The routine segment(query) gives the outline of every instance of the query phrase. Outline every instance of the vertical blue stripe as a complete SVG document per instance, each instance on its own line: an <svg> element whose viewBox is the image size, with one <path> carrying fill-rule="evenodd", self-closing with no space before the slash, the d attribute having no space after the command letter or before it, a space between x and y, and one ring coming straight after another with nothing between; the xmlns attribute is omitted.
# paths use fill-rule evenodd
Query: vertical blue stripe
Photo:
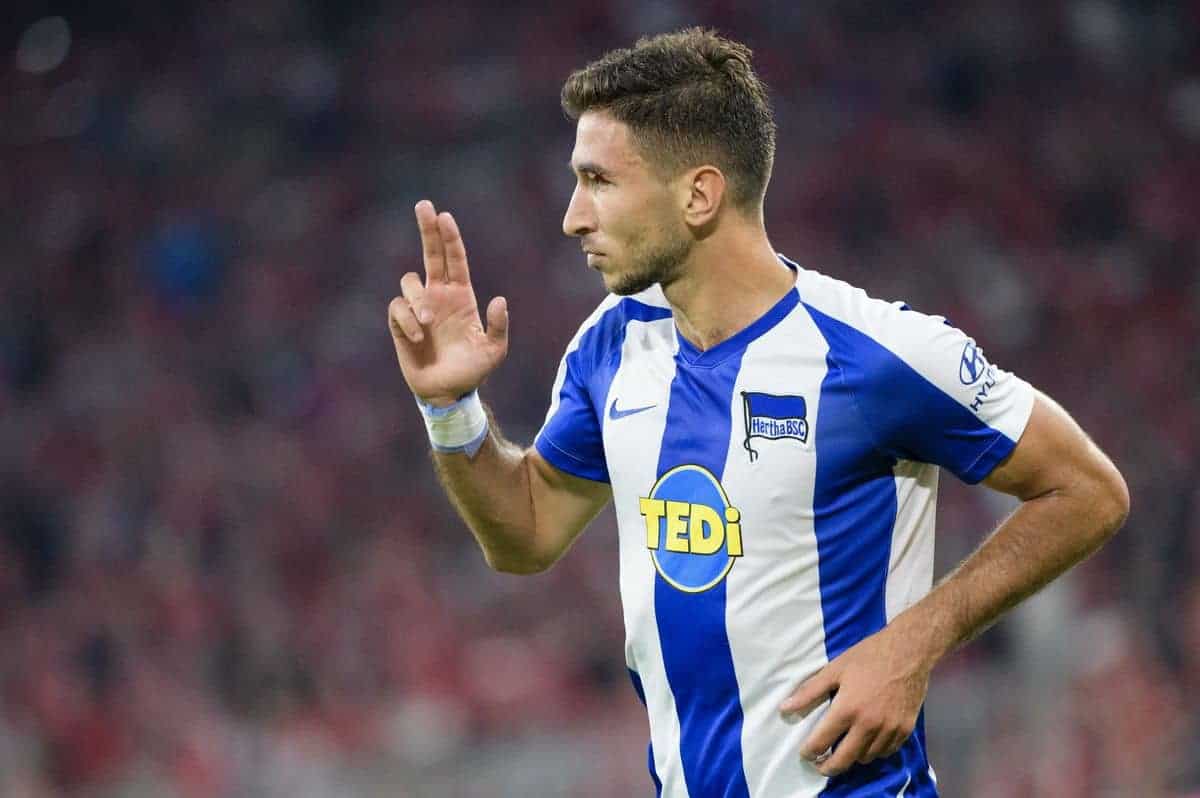
<svg viewBox="0 0 1200 798"><path fill-rule="evenodd" d="M647 747L648 770L656 789L656 796L661 796L662 790L662 784L660 779L657 774L653 749L653 744L651 740ZM639 674L632 669L627 669L637 696L645 708L646 702L643 686Z"/></svg>
<svg viewBox="0 0 1200 798"><path fill-rule="evenodd" d="M666 675L673 694L680 725L680 757L688 791L693 798L748 798L749 793L743 766L741 742L743 714L726 624L726 579L703 593L688 593L678 590L655 574L655 609ZM708 469L719 481L722 476L730 442L731 426L730 410L736 376L740 370L742 353L738 350L714 365L690 366L681 358L671 387L668 412L657 472L659 476L680 464L695 464ZM748 539L744 544L748 550L753 544Z"/></svg>
<svg viewBox="0 0 1200 798"><path fill-rule="evenodd" d="M813 516L818 550L820 590L824 617L826 654L831 660L853 645L884 627L886 621L885 584L897 507L892 459L876 453L870 441L865 437L852 401L836 378L837 366L830 360L828 373L822 385L815 436L816 454Z"/></svg>
<svg viewBox="0 0 1200 798"><path fill-rule="evenodd" d="M847 338L833 320L808 307L811 316L828 343L827 371L821 386L814 437L816 457L813 507L822 611L824 616L826 654L830 660L886 625L886 579L897 509L894 473L895 458L880 451L857 402L852 375L847 374L842 364L861 362L868 353L847 349ZM908 796L934 795L922 741L915 733L895 755L864 765L857 765L829 781L821 796L878 796L883 788L894 795L908 782Z"/></svg>

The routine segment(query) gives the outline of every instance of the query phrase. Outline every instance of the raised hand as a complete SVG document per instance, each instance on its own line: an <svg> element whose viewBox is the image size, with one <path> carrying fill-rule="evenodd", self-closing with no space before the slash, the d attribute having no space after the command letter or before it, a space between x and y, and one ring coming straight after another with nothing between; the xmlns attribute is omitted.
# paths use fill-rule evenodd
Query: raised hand
<svg viewBox="0 0 1200 798"><path fill-rule="evenodd" d="M419 399L437 406L449 405L478 386L506 355L508 340L508 317L504 297L494 297L487 306L487 330L483 328L470 278L465 248L456 221L449 212L436 213L432 203L424 199L414 208L422 242L425 280L413 271L401 277L402 296L392 299L388 311L389 325L402 372L410 388Z"/></svg>

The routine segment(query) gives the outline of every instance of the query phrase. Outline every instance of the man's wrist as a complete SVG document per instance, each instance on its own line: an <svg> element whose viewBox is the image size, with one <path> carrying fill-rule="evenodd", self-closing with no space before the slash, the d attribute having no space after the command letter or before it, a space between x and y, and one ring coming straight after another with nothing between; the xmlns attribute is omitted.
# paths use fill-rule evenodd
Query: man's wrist
<svg viewBox="0 0 1200 798"><path fill-rule="evenodd" d="M452 403L440 406L414 397L424 419L432 448L440 453L464 453L473 458L488 435L488 420L477 392L473 390Z"/></svg>
<svg viewBox="0 0 1200 798"><path fill-rule="evenodd" d="M912 657L930 670L958 645L959 640L949 619L939 605L938 597L932 593L896 617L888 627L910 647Z"/></svg>
<svg viewBox="0 0 1200 798"><path fill-rule="evenodd" d="M414 395L420 407L425 408L425 407L443 409L455 405L464 398L470 395L470 392L457 397L449 396L437 396L426 398L419 397Z"/></svg>

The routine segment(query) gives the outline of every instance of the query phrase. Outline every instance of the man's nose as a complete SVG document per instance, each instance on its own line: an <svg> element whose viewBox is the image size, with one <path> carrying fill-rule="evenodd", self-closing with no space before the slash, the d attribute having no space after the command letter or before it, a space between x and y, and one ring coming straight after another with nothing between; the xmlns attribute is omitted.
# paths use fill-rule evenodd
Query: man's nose
<svg viewBox="0 0 1200 798"><path fill-rule="evenodd" d="M563 219L562 227L564 234L568 236L579 237L587 234L595 230L594 214L586 192L578 184L574 191Z"/></svg>

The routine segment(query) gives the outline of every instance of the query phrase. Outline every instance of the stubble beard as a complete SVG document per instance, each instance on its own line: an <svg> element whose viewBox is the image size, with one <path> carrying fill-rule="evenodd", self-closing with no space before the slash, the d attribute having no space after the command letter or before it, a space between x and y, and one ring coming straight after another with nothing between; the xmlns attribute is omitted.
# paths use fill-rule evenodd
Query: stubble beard
<svg viewBox="0 0 1200 798"><path fill-rule="evenodd" d="M667 286L680 276L683 264L691 252L693 242L689 236L671 236L656 248L641 252L636 252L631 259L634 263L634 267L630 272L618 275L609 290L614 294L621 296L628 296L642 292L656 284Z"/></svg>

